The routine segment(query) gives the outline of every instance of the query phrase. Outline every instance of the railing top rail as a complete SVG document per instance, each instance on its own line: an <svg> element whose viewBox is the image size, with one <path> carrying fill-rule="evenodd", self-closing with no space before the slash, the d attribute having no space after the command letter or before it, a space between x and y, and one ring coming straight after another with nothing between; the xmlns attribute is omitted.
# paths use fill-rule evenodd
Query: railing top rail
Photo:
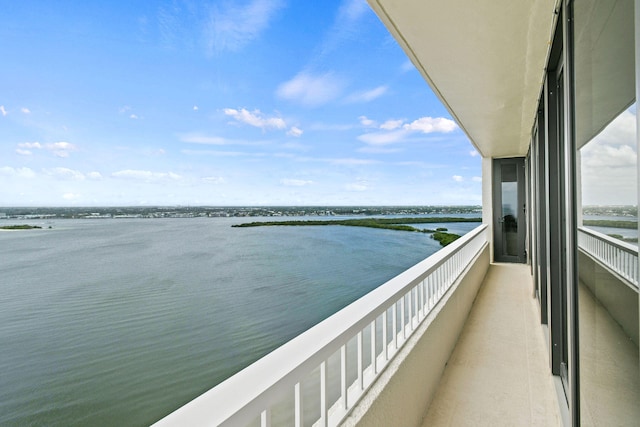
<svg viewBox="0 0 640 427"><path fill-rule="evenodd" d="M295 385L301 375L316 367L340 348L341 343L355 335L385 311L405 293L487 229L487 224L482 224L429 257L395 277L257 361L236 374L175 411L158 422L158 426L185 423L196 425L207 419L207 425L218 425L229 420L242 409L263 408L269 404L269 399L280 392L285 392Z"/></svg>
<svg viewBox="0 0 640 427"><path fill-rule="evenodd" d="M592 236L600 240L605 241L613 246L625 251L633 254L638 255L638 246L625 242L602 233L587 227L578 227L579 231Z"/></svg>

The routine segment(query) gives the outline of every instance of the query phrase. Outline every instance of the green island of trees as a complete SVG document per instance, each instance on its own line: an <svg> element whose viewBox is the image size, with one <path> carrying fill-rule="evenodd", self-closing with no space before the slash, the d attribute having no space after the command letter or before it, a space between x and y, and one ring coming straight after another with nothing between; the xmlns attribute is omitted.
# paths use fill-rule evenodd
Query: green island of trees
<svg viewBox="0 0 640 427"><path fill-rule="evenodd" d="M460 237L460 235L448 233L446 228L440 227L435 230L427 229L419 229L406 224L437 223L468 222L481 222L481 218L438 217L429 217L427 218L372 218L333 220L305 220L283 221L276 221L254 222L232 225L232 227L285 226L319 226L334 225L364 227L415 232L432 233L432 238L438 241L443 247L454 241Z"/></svg>
<svg viewBox="0 0 640 427"><path fill-rule="evenodd" d="M29 225L23 224L25 225L16 225L0 226L0 229L9 230L21 230L36 229L40 229L43 227Z"/></svg>

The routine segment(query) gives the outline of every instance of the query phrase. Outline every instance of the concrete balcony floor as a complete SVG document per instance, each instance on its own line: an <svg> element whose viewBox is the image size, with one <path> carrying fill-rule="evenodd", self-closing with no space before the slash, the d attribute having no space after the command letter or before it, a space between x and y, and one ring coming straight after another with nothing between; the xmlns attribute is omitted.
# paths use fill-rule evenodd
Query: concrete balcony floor
<svg viewBox="0 0 640 427"><path fill-rule="evenodd" d="M532 296L532 280L528 266L519 264L492 264L489 269L455 348L444 371L439 387L423 422L423 426L452 426L475 425L498 426L561 426L562 422L554 381L549 369L547 347L539 319L539 311L536 300Z"/></svg>

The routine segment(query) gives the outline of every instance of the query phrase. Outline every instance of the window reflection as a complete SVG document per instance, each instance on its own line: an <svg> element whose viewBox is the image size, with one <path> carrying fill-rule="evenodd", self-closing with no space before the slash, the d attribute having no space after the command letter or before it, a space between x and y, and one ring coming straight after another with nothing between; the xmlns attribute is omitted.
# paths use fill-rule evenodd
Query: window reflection
<svg viewBox="0 0 640 427"><path fill-rule="evenodd" d="M582 181L583 205L588 206L617 206L635 204L637 190L636 112L635 104L630 108L624 111L618 116L600 133L581 149Z"/></svg>
<svg viewBox="0 0 640 427"><path fill-rule="evenodd" d="M574 0L575 128L577 150L579 208L584 214L579 218L578 243L578 299L580 414L582 425L626 425L640 418L640 382L638 350L638 290L627 270L637 268L637 150L635 88L634 4L633 0Z"/></svg>

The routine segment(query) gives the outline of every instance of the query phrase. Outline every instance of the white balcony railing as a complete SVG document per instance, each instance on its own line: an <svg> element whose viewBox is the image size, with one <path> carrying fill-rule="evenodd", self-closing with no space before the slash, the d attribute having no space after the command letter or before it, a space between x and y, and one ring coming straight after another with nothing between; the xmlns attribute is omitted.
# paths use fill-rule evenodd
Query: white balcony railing
<svg viewBox="0 0 640 427"><path fill-rule="evenodd" d="M300 426L305 425L336 426L344 419L427 316L488 242L487 225L481 225L420 263L402 273L215 387L159 421L156 426L212 425L235 426L258 425L263 427L280 424Z"/></svg>
<svg viewBox="0 0 640 427"><path fill-rule="evenodd" d="M638 247L598 232L594 230L579 226L578 241L579 248L638 290Z"/></svg>

